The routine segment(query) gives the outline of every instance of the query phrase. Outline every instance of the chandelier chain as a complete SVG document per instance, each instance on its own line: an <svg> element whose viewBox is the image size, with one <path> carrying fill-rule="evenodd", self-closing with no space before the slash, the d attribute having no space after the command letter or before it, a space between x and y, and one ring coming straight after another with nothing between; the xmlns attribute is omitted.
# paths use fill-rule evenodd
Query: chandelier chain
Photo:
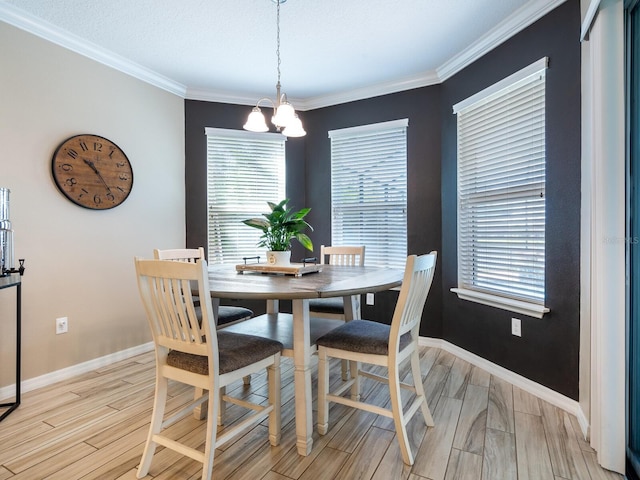
<svg viewBox="0 0 640 480"><path fill-rule="evenodd" d="M243 126L244 129L255 132L266 132L270 130L266 123L264 115L261 111L260 105L263 101L271 103L273 110L272 124L274 124L277 131L288 137L300 137L307 134L303 127L301 121L296 113L294 108L288 100L286 94L281 92L281 87L280 80L281 76L280 39L280 5L288 0L271 0L272 3L276 3L277 7L277 32L276 50L277 60L277 73L276 96L275 101L266 97L259 99L256 105L252 110L246 122Z"/></svg>
<svg viewBox="0 0 640 480"><path fill-rule="evenodd" d="M277 0L277 47L276 51L277 55L277 82L280 86L280 80L281 72L280 67L281 63L280 54L280 0Z"/></svg>

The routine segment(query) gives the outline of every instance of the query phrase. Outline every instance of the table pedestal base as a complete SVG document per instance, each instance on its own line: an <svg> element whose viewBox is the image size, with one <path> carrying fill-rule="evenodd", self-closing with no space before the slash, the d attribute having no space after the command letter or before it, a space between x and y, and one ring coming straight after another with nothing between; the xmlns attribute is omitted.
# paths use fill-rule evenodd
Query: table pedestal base
<svg viewBox="0 0 640 480"><path fill-rule="evenodd" d="M309 317L308 308L308 300L296 300L292 302L294 313L269 313L252 318L224 328L225 331L259 336L273 339L281 342L284 346L283 355L294 359L294 374L297 450L300 455L307 456L311 451L313 443L312 435L313 429L311 371L311 356L317 349L315 343L319 337L344 324L343 320Z"/></svg>

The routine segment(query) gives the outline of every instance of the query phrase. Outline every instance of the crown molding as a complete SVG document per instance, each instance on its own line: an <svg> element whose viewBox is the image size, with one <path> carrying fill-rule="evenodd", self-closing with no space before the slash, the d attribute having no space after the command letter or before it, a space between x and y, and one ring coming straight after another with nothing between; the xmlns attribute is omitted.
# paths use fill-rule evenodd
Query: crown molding
<svg viewBox="0 0 640 480"><path fill-rule="evenodd" d="M566 1L567 0L536 0L523 6L512 15L490 31L468 48L462 51L451 59L436 69L440 82L444 81L475 61L524 29Z"/></svg>
<svg viewBox="0 0 640 480"><path fill-rule="evenodd" d="M345 103L408 90L441 83L435 71L419 73L418 74L391 81L346 91L299 100L295 104L296 108L302 111L309 110L341 104Z"/></svg>
<svg viewBox="0 0 640 480"><path fill-rule="evenodd" d="M567 0L536 0L524 6L468 48L462 51L434 71L425 72L400 79L341 92L302 99L290 99L297 109L302 111L331 106L441 83L536 21ZM72 34L6 3L0 2L0 20L131 76L186 99L254 106L259 96L222 91L188 88L184 85Z"/></svg>
<svg viewBox="0 0 640 480"><path fill-rule="evenodd" d="M0 1L0 20L88 58L115 69L130 76L184 98L186 93L185 86L151 70L77 36L65 30L59 28L20 9Z"/></svg>
<svg viewBox="0 0 640 480"><path fill-rule="evenodd" d="M265 96L255 95L239 94L237 93L219 90L187 88L185 98L189 100L194 100L214 102L253 106L255 106L258 100ZM289 99L290 102L297 106L295 100Z"/></svg>
<svg viewBox="0 0 640 480"><path fill-rule="evenodd" d="M374 97L387 94L440 83L439 79L434 71L423 73L383 83L346 91L303 99L290 97L288 99L298 111L305 111ZM257 94L251 96L234 94L230 92L201 89L189 89L186 94L186 99L255 106L258 99L270 96Z"/></svg>

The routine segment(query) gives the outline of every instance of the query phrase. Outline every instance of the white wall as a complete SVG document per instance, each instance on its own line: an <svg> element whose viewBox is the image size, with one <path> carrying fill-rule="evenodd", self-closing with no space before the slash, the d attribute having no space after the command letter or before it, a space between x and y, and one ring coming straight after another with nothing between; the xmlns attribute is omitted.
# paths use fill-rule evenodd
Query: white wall
<svg viewBox="0 0 640 480"><path fill-rule="evenodd" d="M624 89L624 21L622 0L591 0L590 4L599 4L589 32L588 41L583 43L583 164L583 233L589 235L588 241L583 240L583 286L588 289L583 300L583 312L581 337L580 404L590 422L590 444L597 452L598 462L605 468L623 473L625 464L625 280L625 193L625 112Z"/></svg>
<svg viewBox="0 0 640 480"><path fill-rule="evenodd" d="M133 256L151 256L153 247L183 247L185 240L184 144L184 104L183 99L121 73L4 23L0 22L0 186L11 189L11 219L15 235L15 258L26 258L26 270L23 280L23 381L31 378L151 341L138 294L133 263ZM66 138L79 133L91 133L106 137L121 147L132 164L134 179L132 193L123 204L111 210L95 211L82 208L70 202L56 188L51 177L51 159L55 149ZM0 291L0 388L14 383L14 355L13 292ZM69 333L55 336L55 317L69 317Z"/></svg>

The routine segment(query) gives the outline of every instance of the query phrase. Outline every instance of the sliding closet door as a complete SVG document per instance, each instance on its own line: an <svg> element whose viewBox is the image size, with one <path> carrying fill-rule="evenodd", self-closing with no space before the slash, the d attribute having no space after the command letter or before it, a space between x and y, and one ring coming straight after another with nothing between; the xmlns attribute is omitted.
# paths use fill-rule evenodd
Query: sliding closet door
<svg viewBox="0 0 640 480"><path fill-rule="evenodd" d="M629 223L628 252L630 281L627 335L627 478L637 480L640 475L640 0L626 1L626 29L628 132L629 176L628 201Z"/></svg>

